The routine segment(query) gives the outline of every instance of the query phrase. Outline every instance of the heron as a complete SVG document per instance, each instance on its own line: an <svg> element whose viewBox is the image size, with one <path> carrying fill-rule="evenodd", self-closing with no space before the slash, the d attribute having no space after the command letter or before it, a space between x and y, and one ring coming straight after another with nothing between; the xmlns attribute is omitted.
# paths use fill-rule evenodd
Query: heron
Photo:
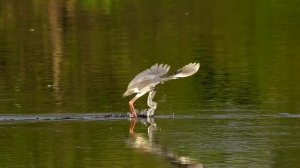
<svg viewBox="0 0 300 168"><path fill-rule="evenodd" d="M134 102L139 98L147 93L149 93L147 101L147 105L152 109L152 113L147 114L147 116L155 114L153 109L156 109L157 105L157 103L153 101L153 99L156 93L155 88L158 84L162 84L165 82L170 80L182 78L190 76L194 74L198 71L200 67L200 63L190 63L184 66L176 71L172 74L171 75L167 75L168 72L170 68L170 65L166 64L160 64L156 63L149 68L136 75L133 79L129 84L126 91L123 95L123 97L129 96L135 93L136 93L135 97L129 101L130 112L130 117L133 118L137 118L136 110L135 110L134 106Z"/></svg>

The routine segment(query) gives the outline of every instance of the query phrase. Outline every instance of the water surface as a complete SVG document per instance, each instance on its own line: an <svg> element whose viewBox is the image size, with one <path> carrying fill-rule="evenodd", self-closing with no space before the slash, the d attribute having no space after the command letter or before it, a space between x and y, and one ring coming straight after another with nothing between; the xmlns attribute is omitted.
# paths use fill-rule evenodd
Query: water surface
<svg viewBox="0 0 300 168"><path fill-rule="evenodd" d="M48 2L32 0L18 1L0 1L0 118L18 115L21 120L0 120L0 167L177 167L180 158L191 159L194 166L215 167L295 167L299 165L300 147L300 121L300 81L299 74L300 32L300 4L297 0L279 1L256 1L248 0L241 2L230 0L223 3L216 1L157 1L99 1L53 0ZM66 119L58 120L22 120L30 115L42 116L55 115L125 114L129 111L128 102L130 98L121 98L130 80L138 73L156 63L169 63L173 72L189 62L201 62L200 71L192 77L166 83L158 88L155 100L159 103L155 118L156 128L137 122L134 136L128 132L132 122L127 117L104 119ZM136 101L136 107L140 110L146 108L146 96ZM135 142L144 142L138 147Z"/></svg>

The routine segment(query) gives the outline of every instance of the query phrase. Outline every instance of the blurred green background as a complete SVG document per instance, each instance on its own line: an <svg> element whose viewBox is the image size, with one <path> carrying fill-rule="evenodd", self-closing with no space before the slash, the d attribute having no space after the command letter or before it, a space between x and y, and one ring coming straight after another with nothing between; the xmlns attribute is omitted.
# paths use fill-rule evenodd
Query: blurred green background
<svg viewBox="0 0 300 168"><path fill-rule="evenodd" d="M131 79L138 73L156 63L165 63L170 64L173 71L190 62L201 62L201 71L190 79L167 83L158 93L158 99L163 100L166 94L168 103L170 108L178 106L187 99L195 99L191 103L198 108L207 108L208 104L214 106L225 106L248 105L257 108L277 109L293 113L299 110L299 70L298 65L300 61L299 52L299 30L300 24L299 1L230 1L226 2L214 1L122 1L108 0L96 1L92 0L82 1L41 1L37 0L27 1L6 1L2 0L0 10L0 91L1 113L47 113L66 112L70 113L87 112L113 112L128 111L127 102L121 97Z"/></svg>
<svg viewBox="0 0 300 168"><path fill-rule="evenodd" d="M53 0L49 1L33 0L0 0L0 114L112 113L129 113L128 98L121 98L129 82L138 73L157 63L168 63L172 72L191 62L201 62L200 72L191 77L176 81L171 81L159 87L155 99L159 104L156 115L178 115L183 117L177 120L157 119L162 131L159 135L162 144L175 152L194 157L210 167L294 167L299 165L300 137L299 133L300 89L299 67L300 59L300 2L296 0L245 0L241 1L235 0L222 1L218 0L201 1L197 0L135 0L131 1L109 0ZM62 163L68 163L62 167L85 167L104 166L119 167L146 166L139 162L149 156L125 147L123 142L128 138L128 121L89 122L13 123L1 122L0 167L11 167L15 164L30 167L57 167ZM169 167L165 162L151 155L148 166ZM141 109L146 108L146 96L136 101L136 108ZM138 130L146 135L146 127L139 126ZM41 148L31 147L39 143ZM190 120L184 116L197 117ZM97 152L103 154L96 159ZM65 142L56 141L61 137ZM127 154L133 157L123 158ZM103 142L104 137L110 139ZM92 142L92 138L99 139Z"/></svg>

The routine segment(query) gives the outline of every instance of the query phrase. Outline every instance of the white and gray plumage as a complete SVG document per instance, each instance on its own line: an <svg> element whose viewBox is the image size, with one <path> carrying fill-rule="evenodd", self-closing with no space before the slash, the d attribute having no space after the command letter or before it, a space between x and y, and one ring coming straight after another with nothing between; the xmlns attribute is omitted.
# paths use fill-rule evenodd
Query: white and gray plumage
<svg viewBox="0 0 300 168"><path fill-rule="evenodd" d="M123 96L124 97L137 93L135 97L131 100L130 99L129 104L131 112L131 117L137 118L133 103L140 97L149 92L148 100L147 102L148 106L152 108L156 108L157 104L157 103L152 101L153 98L156 92L154 90L156 85L157 85L166 81L174 79L177 79L190 76L196 73L200 67L200 63L190 63L178 70L173 74L171 75L167 75L168 72L170 68L170 66L166 64L156 64L152 66L144 71L140 73L130 82L126 91Z"/></svg>

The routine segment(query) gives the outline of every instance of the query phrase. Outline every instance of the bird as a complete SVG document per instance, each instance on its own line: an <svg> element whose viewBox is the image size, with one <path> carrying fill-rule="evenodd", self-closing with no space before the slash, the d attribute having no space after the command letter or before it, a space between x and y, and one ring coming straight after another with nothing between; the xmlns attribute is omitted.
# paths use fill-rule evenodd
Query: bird
<svg viewBox="0 0 300 168"><path fill-rule="evenodd" d="M198 71L200 67L200 63L190 63L184 66L176 71L173 74L169 75L166 74L169 72L170 66L171 65L165 64L160 64L156 63L149 68L136 75L131 81L128 86L127 89L123 95L123 98L131 95L135 93L136 93L135 97L133 98L129 101L130 112L130 117L133 118L137 118L137 115L134 106L134 102L139 98L147 93L149 93L147 102L148 106L152 109L156 109L157 105L157 103L153 101L152 100L156 93L155 88L158 84L162 84L165 82L170 80L182 78L190 76L194 74Z"/></svg>

